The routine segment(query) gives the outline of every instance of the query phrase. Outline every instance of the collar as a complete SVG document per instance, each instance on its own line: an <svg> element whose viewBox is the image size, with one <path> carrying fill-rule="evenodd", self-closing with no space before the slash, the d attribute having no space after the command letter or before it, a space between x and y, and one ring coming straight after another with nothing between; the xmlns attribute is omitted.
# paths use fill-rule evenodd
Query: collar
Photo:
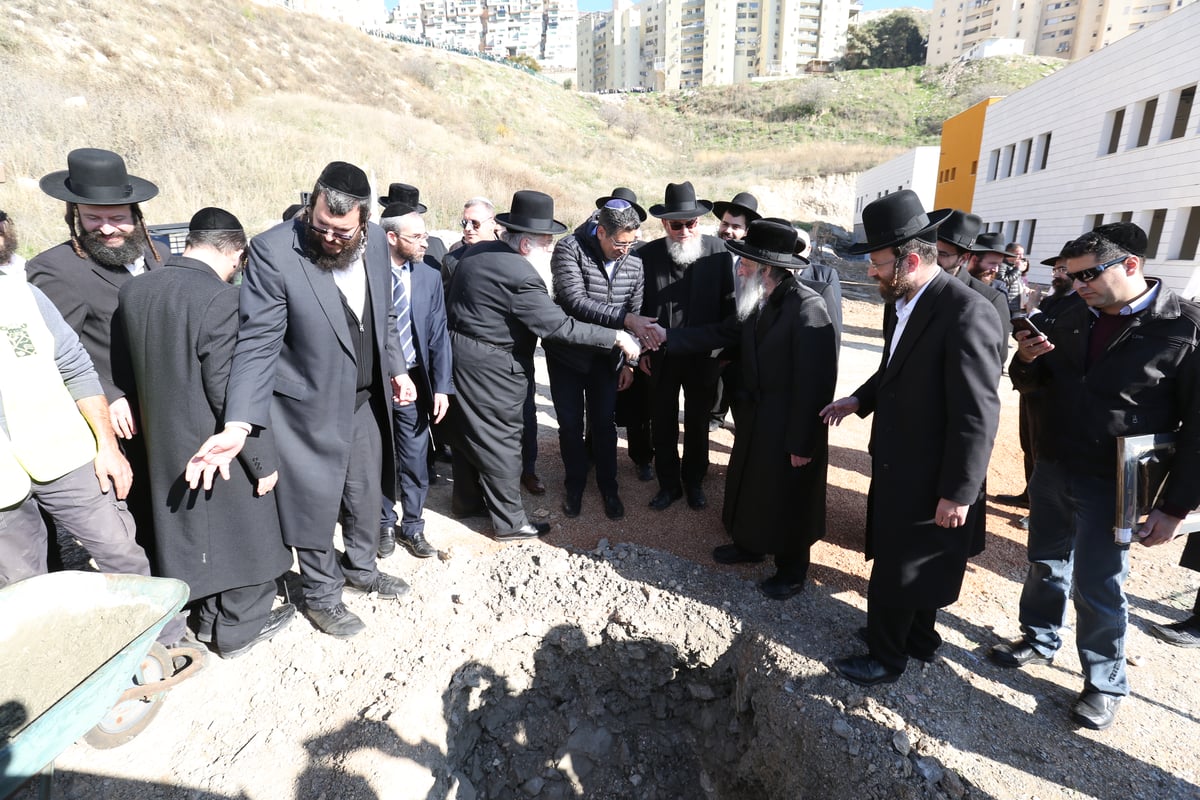
<svg viewBox="0 0 1200 800"><path fill-rule="evenodd" d="M902 297L895 301L895 309L898 318L905 318L911 314L917 303L925 291L933 281L933 277L918 290L911 300Z"/></svg>

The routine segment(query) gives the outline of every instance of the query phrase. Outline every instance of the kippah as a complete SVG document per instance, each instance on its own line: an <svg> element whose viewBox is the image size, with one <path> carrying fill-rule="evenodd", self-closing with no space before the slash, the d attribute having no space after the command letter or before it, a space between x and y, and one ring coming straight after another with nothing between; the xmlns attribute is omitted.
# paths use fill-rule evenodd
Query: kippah
<svg viewBox="0 0 1200 800"><path fill-rule="evenodd" d="M1144 257L1148 243L1147 235L1139 226L1130 222L1114 222L1097 227L1092 232L1096 234L1138 257Z"/></svg>
<svg viewBox="0 0 1200 800"><path fill-rule="evenodd" d="M625 200L618 198L614 198L607 201L604 205L605 208L616 210L631 208L632 204Z"/></svg>
<svg viewBox="0 0 1200 800"><path fill-rule="evenodd" d="M329 162L322 172L319 178L320 183L329 188L359 199L366 199L370 194L370 186L367 176L359 167L342 161Z"/></svg>
<svg viewBox="0 0 1200 800"><path fill-rule="evenodd" d="M384 208L381 214L381 218L399 217L414 213L417 213L415 208L407 203L400 202L396 202L388 205Z"/></svg>
<svg viewBox="0 0 1200 800"><path fill-rule="evenodd" d="M189 231L193 232L202 231L242 231L243 227L239 220L231 213L223 209L215 207L205 207L194 214L189 223Z"/></svg>

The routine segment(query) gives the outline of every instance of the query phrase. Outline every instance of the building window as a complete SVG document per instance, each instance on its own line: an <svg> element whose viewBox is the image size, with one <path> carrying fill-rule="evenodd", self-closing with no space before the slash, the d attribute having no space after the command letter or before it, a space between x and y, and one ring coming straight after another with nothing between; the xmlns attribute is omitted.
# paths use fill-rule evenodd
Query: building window
<svg viewBox="0 0 1200 800"><path fill-rule="evenodd" d="M1021 141L1018 152L1018 161L1017 174L1026 174L1029 170L1033 142L1032 138Z"/></svg>
<svg viewBox="0 0 1200 800"><path fill-rule="evenodd" d="M998 176L998 169L1000 158L1000 153L999 148L995 150L991 151L989 158L988 176L987 178L988 182L996 180Z"/></svg>
<svg viewBox="0 0 1200 800"><path fill-rule="evenodd" d="M1111 113L1107 149L1103 152L1106 154L1112 154L1118 151L1125 113L1125 109L1121 108Z"/></svg>
<svg viewBox="0 0 1200 800"><path fill-rule="evenodd" d="M1025 221L1022 227L1022 236L1021 241L1026 253L1026 258L1028 258L1033 244L1037 221L1036 219L1030 219Z"/></svg>
<svg viewBox="0 0 1200 800"><path fill-rule="evenodd" d="M1177 258L1181 260L1195 260L1198 246L1200 242L1200 206L1190 208L1180 251Z"/></svg>
<svg viewBox="0 0 1200 800"><path fill-rule="evenodd" d="M1096 228L1101 226L1104 222L1104 213L1099 213L1094 215L1093 215L1091 223L1086 230L1093 230Z"/></svg>
<svg viewBox="0 0 1200 800"><path fill-rule="evenodd" d="M978 160L976 160L972 162L970 175L975 176L977 173Z"/></svg>
<svg viewBox="0 0 1200 800"><path fill-rule="evenodd" d="M1182 90L1177 103L1170 138L1174 139L1181 138L1186 135L1188 128L1188 123L1195 98L1197 86L1193 85Z"/></svg>
<svg viewBox="0 0 1200 800"><path fill-rule="evenodd" d="M1002 157L1000 169L1000 177L1006 178L1011 176L1012 172L1015 145L1006 145L1002 151Z"/></svg>
<svg viewBox="0 0 1200 800"><path fill-rule="evenodd" d="M1125 212L1121 212L1119 216L1119 221L1123 223L1128 223L1132 222L1133 215L1133 211L1127 211Z"/></svg>
<svg viewBox="0 0 1200 800"><path fill-rule="evenodd" d="M1151 131L1157 107L1157 98L1152 98L1144 103L1142 109L1142 117L1137 140L1136 147L1143 147L1149 144Z"/></svg>
<svg viewBox="0 0 1200 800"><path fill-rule="evenodd" d="M1156 257L1166 219L1167 209L1157 209L1152 212L1150 223L1147 232L1147 246L1145 254L1145 258L1149 259Z"/></svg>

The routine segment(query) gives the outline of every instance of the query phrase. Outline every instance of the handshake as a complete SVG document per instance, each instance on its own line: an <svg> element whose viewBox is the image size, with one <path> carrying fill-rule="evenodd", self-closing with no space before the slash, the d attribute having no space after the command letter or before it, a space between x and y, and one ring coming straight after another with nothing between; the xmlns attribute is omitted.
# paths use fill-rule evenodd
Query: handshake
<svg viewBox="0 0 1200 800"><path fill-rule="evenodd" d="M631 314L627 314L624 321L625 330L618 331L616 335L615 346L621 350L629 362L636 362L644 350L654 351L660 348L666 341L666 330L658 324L655 318Z"/></svg>

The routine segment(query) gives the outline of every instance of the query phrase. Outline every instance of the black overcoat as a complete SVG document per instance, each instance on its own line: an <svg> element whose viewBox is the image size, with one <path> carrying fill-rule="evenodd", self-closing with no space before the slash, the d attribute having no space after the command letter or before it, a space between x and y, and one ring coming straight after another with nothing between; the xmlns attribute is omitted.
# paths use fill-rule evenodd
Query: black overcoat
<svg viewBox="0 0 1200 800"><path fill-rule="evenodd" d="M888 356L897 321L893 304L885 306L883 359L879 370L853 393L860 403L859 416L874 414L869 446L873 466L868 501L866 556L875 560L871 578L871 597L911 608L940 608L957 600L968 557L982 551L985 526L983 485L998 424L1000 404L997 389L1001 368L1002 331L989 302L944 271L937 270L918 299L891 360ZM940 497L971 507L964 527L943 528L933 522Z"/></svg>
<svg viewBox="0 0 1200 800"><path fill-rule="evenodd" d="M155 574L186 581L193 600L226 590L270 581L289 569L292 559L281 538L274 493L259 497L254 492L257 480L277 469L275 449L269 430L248 439L237 463L231 464L229 481L217 480L211 492L188 490L184 469L197 444L224 427L225 394L238 328L238 289L224 282L206 263L177 255L168 260L166 267L126 283L120 291L114 351L114 367L118 384L135 402L147 448L155 537Z"/></svg>

